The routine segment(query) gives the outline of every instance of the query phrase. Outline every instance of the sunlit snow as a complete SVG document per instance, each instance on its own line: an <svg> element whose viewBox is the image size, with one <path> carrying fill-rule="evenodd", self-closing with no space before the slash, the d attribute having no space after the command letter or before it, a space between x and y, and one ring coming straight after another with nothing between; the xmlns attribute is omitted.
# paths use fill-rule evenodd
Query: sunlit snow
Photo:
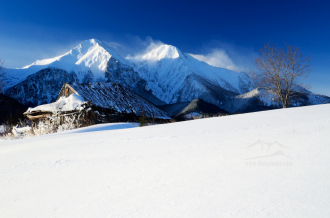
<svg viewBox="0 0 330 218"><path fill-rule="evenodd" d="M2 217L245 217L330 217L330 164L329 160L330 146L330 105L314 106L276 110L152 126L124 129L128 127L134 127L134 124L104 124L62 133L18 140L0 142L0 209Z"/></svg>

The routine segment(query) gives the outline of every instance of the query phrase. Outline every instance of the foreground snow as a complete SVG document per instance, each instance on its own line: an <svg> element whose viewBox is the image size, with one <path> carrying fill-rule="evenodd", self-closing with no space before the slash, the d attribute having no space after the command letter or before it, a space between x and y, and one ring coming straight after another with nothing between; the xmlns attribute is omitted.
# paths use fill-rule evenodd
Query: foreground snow
<svg viewBox="0 0 330 218"><path fill-rule="evenodd" d="M329 160L330 148L330 105L313 106L246 114L137 128L121 129L120 125L111 129L110 125L96 126L69 132L11 141L0 141L0 209L2 217L187 217L330 217L330 164ZM126 127L135 127L132 123Z"/></svg>

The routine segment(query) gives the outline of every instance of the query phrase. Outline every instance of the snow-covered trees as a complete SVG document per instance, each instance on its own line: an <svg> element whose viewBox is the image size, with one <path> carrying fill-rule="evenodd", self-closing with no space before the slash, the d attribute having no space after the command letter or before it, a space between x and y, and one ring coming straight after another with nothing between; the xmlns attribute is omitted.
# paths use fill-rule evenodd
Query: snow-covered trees
<svg viewBox="0 0 330 218"><path fill-rule="evenodd" d="M255 58L255 63L256 71L253 75L252 78L256 84L257 87L273 89L276 93L281 101L284 108L288 107L291 99L295 97L304 86L302 79L306 78L310 71L310 58L304 56L299 47L297 47L286 45L284 48L268 43L259 51L259 56Z"/></svg>
<svg viewBox="0 0 330 218"><path fill-rule="evenodd" d="M35 136L48 134L70 130L75 129L80 127L79 119L78 115L66 116L62 117L55 114L35 123L32 123L28 120L23 121L19 121L16 126L4 124L0 126L0 138L7 139L18 139Z"/></svg>

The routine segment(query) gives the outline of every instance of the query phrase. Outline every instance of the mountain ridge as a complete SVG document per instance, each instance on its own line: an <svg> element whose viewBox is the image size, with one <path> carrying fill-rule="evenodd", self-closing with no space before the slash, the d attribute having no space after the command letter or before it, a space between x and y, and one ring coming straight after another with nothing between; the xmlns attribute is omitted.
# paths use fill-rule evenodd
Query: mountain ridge
<svg viewBox="0 0 330 218"><path fill-rule="evenodd" d="M154 104L159 106L160 105L191 101L199 98L232 113L245 110L247 104L256 104L257 100L246 100L238 96L248 93L254 89L253 83L249 76L243 72L237 72L223 68L211 66L205 62L198 60L190 55L183 52L175 46L163 44L156 45L148 49L145 53L125 58L122 57L105 43L95 39L90 39L82 42L62 55L52 58L37 61L20 69L8 69L5 77L7 94L12 97L22 100L23 96L31 95L22 90L29 90L21 87L24 81L32 78L28 76L35 75L46 68L59 69L51 71L60 75L62 69L68 73L67 82L87 83L94 82L117 82L134 91ZM38 87L43 87L42 83L46 83L50 82L40 78L34 78L35 83L40 83ZM316 101L326 103L327 99L319 97L311 96ZM21 96L15 95L9 89L21 90ZM31 101L39 103L38 94ZM47 85L51 89L56 87ZM52 93L60 90L53 90ZM253 96L254 99L259 97Z"/></svg>

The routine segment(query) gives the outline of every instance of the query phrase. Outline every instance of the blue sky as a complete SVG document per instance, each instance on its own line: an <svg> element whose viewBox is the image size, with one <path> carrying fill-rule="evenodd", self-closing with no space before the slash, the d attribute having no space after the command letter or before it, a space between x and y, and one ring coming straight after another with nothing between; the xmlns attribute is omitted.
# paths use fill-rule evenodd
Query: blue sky
<svg viewBox="0 0 330 218"><path fill-rule="evenodd" d="M38 59L49 58L62 54L72 47L84 40L94 38L104 41L120 43L124 55L136 53L147 46L151 41L159 41L176 46L184 52L210 57L215 54L225 54L216 57L229 59L239 69L250 69L253 65L253 59L259 48L268 42L277 43L281 46L285 43L300 47L304 54L312 58L312 72L308 80L314 92L330 95L330 4L326 1L257 0L179 1L138 0L86 1L46 1L32 0L26 1L18 0L0 1L0 58L4 59L6 66L11 68L22 67L31 63Z"/></svg>

